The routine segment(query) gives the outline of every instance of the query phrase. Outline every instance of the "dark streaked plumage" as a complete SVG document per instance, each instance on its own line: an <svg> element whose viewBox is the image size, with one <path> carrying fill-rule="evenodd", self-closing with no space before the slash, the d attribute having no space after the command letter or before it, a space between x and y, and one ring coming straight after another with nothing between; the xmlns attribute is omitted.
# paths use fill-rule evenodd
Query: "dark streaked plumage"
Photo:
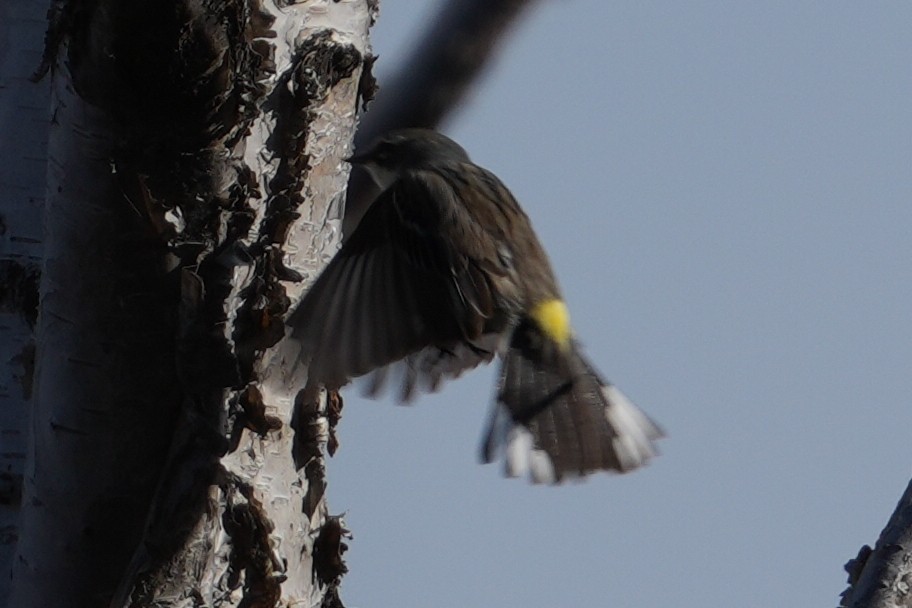
<svg viewBox="0 0 912 608"><path fill-rule="evenodd" d="M505 446L508 474L520 475L529 469L535 481L555 481L600 470L629 471L655 456L654 440L662 436L660 429L614 387L603 381L579 352L549 261L518 202L495 175L472 163L458 144L434 131L411 129L388 134L350 162L363 164L384 191L290 317L291 338L300 344L302 362L308 365L308 379L334 389L354 378L374 371L373 392L380 390L393 363L402 376L400 399L409 400L417 390L436 390L442 382L499 355L502 361L497 404L483 448L483 459L490 463Z"/></svg>

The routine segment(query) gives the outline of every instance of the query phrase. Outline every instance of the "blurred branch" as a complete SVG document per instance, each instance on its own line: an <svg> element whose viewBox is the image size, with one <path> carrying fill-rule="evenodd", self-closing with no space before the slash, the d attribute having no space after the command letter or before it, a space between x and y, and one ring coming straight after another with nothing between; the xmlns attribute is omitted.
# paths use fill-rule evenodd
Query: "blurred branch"
<svg viewBox="0 0 912 608"><path fill-rule="evenodd" d="M849 575L849 588L843 592L840 606L846 608L912 608L912 482L910 482L876 544L873 550L866 545L861 548L857 557L846 564L845 568Z"/></svg>
<svg viewBox="0 0 912 608"><path fill-rule="evenodd" d="M355 147L361 147L380 134L392 129L408 127L435 128L458 106L491 57L509 29L525 9L535 4L535 0L452 0L447 2L425 35L414 47L409 57L381 90L361 124L355 139ZM378 194L374 185L362 171L354 171L349 184L343 230L346 236L356 227L367 207Z"/></svg>

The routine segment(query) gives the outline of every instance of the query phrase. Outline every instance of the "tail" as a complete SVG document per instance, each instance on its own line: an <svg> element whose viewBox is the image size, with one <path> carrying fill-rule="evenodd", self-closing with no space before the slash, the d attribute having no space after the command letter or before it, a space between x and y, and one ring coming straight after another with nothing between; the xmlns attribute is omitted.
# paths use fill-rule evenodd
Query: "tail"
<svg viewBox="0 0 912 608"><path fill-rule="evenodd" d="M497 402L482 449L483 462L493 462L503 447L505 454L506 474L511 477L523 476L528 472L535 483L557 483L567 478L583 476L601 470L623 472L631 471L645 464L658 453L654 441L664 436L662 430L614 386L604 381L578 350L577 344L571 342L568 349L562 349L542 334L532 322L522 322L515 331L509 348L504 355L498 388Z"/></svg>

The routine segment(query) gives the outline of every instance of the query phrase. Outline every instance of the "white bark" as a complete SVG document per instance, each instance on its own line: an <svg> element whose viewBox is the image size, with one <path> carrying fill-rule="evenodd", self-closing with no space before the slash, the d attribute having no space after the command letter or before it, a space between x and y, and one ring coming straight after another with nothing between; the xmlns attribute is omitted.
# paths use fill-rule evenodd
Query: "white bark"
<svg viewBox="0 0 912 608"><path fill-rule="evenodd" d="M34 312L30 309L37 271L41 263L43 237L40 222L44 196L46 163L46 129L49 100L49 85L31 83L28 78L40 63L47 2L43 0L20 0L0 4L0 151L0 257L0 385L0 606L7 606L11 566L16 544L23 469L26 453L27 426L33 347L32 329L23 313L33 320Z"/></svg>
<svg viewBox="0 0 912 608"><path fill-rule="evenodd" d="M279 8L271 3L225 3L216 17L203 12L208 5L188 0L176 3L183 21L153 33L159 4L100 2L73 22L55 68L47 210L46 261L42 280L33 435L11 604L19 607L150 606L318 605L336 592L343 529L327 515L321 451L328 433L320 399L297 393L281 343L283 314L337 247L347 172L341 160L350 149L372 8L366 0L311 0ZM150 32L124 29L124 24L149 26Z"/></svg>
<svg viewBox="0 0 912 608"><path fill-rule="evenodd" d="M283 574L289 578L283 586L283 602L298 601L302 605L319 605L324 590L312 584L314 546L318 531L329 514L320 489L314 490L305 472L313 471L322 478L322 459L301 463L306 468L298 469L292 459L295 437L289 430L292 424L293 402L302 385L294 377L292 366L280 344L260 360L257 371L263 382L258 385L269 414L281 419L283 432L266 441L246 429L239 448L222 459L224 468L255 488L265 499L262 505L275 527L272 538L286 564ZM298 209L302 216L291 224L283 258L286 266L303 272L307 283L284 282L290 298L295 302L339 247L344 196L349 168L341 159L349 154L355 127L360 75L359 70L327 91L326 97L314 111L305 149L310 169L303 191L304 205ZM297 5L276 23L278 45L289 43L291 48L307 49L322 33L332 29L334 43L353 45L363 55L367 54L367 33L371 18L364 2L315 2ZM278 169L264 153L267 149L265 138L275 129L274 116L264 115L248 141L245 160L263 176L261 182L265 186ZM325 447L327 424L320 401L320 413L309 423L316 432L317 447ZM301 505L312 501L316 504L303 509L313 512L309 519L302 518Z"/></svg>
<svg viewBox="0 0 912 608"><path fill-rule="evenodd" d="M151 328L141 328L136 302L145 295L136 285L127 285L127 235L135 236L135 225L112 171L113 136L111 119L103 111L86 103L74 91L68 73L61 62L53 79L53 120L50 125L45 264L43 268L32 425L32 443L26 471L20 540L14 570L12 606L98 606L98 593L116 583L119 567L109 561L128 557L126 541L137 541L157 467L151 465L167 448L168 402L173 400L173 365L160 366L167 353L144 342ZM156 405L163 415L155 416Z"/></svg>

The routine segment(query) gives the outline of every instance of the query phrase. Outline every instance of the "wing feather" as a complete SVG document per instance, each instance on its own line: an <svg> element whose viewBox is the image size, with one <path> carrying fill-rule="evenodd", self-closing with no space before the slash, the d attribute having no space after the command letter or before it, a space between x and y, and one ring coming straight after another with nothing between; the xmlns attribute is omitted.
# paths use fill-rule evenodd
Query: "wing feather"
<svg viewBox="0 0 912 608"><path fill-rule="evenodd" d="M467 225L476 230L452 184L443 175L428 171L409 172L376 200L354 233L325 269L289 318L290 338L300 343L300 361L307 365L310 379L331 386L340 386L350 379L388 366L404 358L401 399L410 398L416 390L435 390L443 378L454 376L492 357L470 346L491 332L497 309L495 288L482 269L489 263L473 257L488 254L478 242L484 238L453 240ZM386 370L377 375L372 390L382 389ZM448 356L433 356L442 352Z"/></svg>

